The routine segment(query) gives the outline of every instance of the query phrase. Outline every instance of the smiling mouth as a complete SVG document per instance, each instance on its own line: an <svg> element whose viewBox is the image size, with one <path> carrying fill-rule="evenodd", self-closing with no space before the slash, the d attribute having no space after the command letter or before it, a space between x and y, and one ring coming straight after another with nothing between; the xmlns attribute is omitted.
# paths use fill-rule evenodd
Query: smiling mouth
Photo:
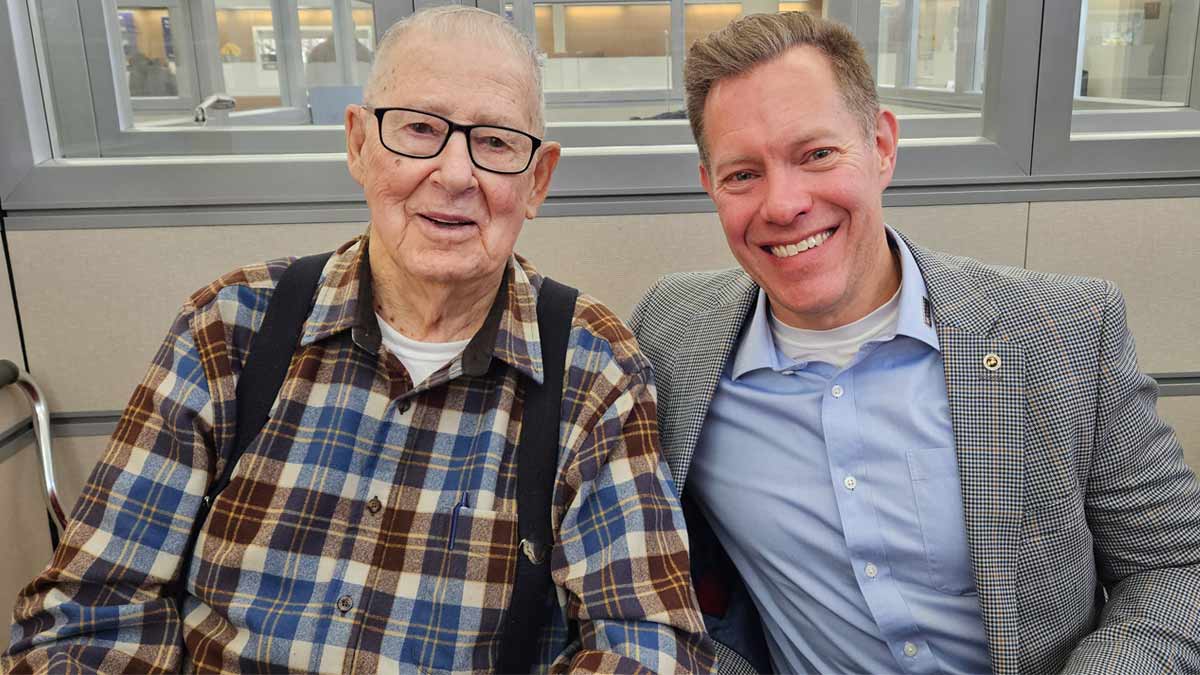
<svg viewBox="0 0 1200 675"><path fill-rule="evenodd" d="M443 217L444 219L425 214L420 214L422 218L427 220L435 225L442 227L452 227L471 226L476 224L475 221L467 219L461 219L450 217Z"/></svg>
<svg viewBox="0 0 1200 675"><path fill-rule="evenodd" d="M789 258L797 255L801 253L821 246L825 241L831 237L839 227L835 226L802 240L793 243L768 246L762 248L774 256L780 258Z"/></svg>

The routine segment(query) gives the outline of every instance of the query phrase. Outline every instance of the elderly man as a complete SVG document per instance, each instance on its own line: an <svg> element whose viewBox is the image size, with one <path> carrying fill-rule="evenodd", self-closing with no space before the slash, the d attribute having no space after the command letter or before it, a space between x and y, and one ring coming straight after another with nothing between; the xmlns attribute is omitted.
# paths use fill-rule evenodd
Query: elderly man
<svg viewBox="0 0 1200 675"><path fill-rule="evenodd" d="M383 38L363 105L346 110L348 169L364 190L371 217L369 232L317 264L308 293L285 292L286 274L312 258L250 265L194 293L179 315L86 487L51 566L21 594L6 670L172 672L188 669L254 672L709 671L714 660L690 586L683 518L658 451L651 377L631 335L608 309L586 296L546 303L551 283L511 252L520 229L545 198L560 148L536 137L542 130L539 68L530 44L504 20L478 9L446 8L413 15ZM258 368L271 345L284 347L276 391L261 391L271 369ZM290 305L297 314L295 339L279 341L273 335Z"/></svg>
<svg viewBox="0 0 1200 675"><path fill-rule="evenodd" d="M635 313L634 330L656 370L664 448L687 515L699 599L714 639L738 653L718 653L722 672L744 663L785 672L952 673L1078 672L1200 672L1200 488L1171 429L1155 415L1155 382L1139 372L1119 293L1109 282L992 266L927 250L884 225L880 196L894 173L898 133L896 117L878 107L872 75L853 36L842 27L801 13L747 16L692 47L685 69L690 120L700 151L700 174L741 270L668 276L649 292Z"/></svg>

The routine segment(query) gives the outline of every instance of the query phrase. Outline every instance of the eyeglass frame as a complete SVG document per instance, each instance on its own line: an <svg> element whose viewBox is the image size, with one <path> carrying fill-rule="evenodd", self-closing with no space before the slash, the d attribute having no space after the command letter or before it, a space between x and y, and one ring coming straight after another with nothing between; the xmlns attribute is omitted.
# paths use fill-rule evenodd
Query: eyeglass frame
<svg viewBox="0 0 1200 675"><path fill-rule="evenodd" d="M417 159L428 159L436 157L444 150L454 132L461 131L465 136L468 155L473 166L488 172L503 175L518 175L528 170L537 151L543 143L544 140L518 129L492 124L474 124L468 125L460 124L440 115L423 110L404 107L376 107L362 104L363 109L372 113L376 119L380 143L388 151L401 156ZM398 151L388 146L383 137L383 118L388 111L399 111L412 112L430 116L448 124L448 129L439 148L430 155L415 155ZM531 139L532 145L526 165L518 171L500 171L482 166L474 157L470 141L470 132L477 128L492 128L516 133Z"/></svg>

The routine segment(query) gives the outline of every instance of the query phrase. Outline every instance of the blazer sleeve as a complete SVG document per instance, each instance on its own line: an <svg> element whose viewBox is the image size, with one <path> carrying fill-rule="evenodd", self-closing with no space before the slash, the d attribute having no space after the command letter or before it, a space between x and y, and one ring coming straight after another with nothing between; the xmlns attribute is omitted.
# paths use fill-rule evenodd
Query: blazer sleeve
<svg viewBox="0 0 1200 675"><path fill-rule="evenodd" d="M1085 509L1093 536L1099 576L1109 595L1097 629L1078 644L1066 665L1065 672L1161 672L1200 673L1200 483L1184 460L1181 446L1172 429L1156 413L1157 386L1153 379L1138 370L1133 339L1126 324L1124 301L1114 285L1108 285L1104 304L1093 462L1086 482Z"/></svg>

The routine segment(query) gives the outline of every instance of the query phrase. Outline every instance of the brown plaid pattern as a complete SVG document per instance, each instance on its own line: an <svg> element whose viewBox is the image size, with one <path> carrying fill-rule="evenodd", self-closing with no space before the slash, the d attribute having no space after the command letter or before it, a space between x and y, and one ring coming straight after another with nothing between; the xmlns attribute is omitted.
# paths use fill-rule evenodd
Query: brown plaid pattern
<svg viewBox="0 0 1200 675"><path fill-rule="evenodd" d="M514 447L520 435L525 382L542 378L535 300L542 277L515 256L488 319L463 354L416 388L396 358L380 346L364 239L344 245L327 263L310 316L270 419L237 464L232 481L217 499L190 561L179 560L198 505L235 435L234 391L241 366L286 260L236 270L193 295L179 314L74 510L71 524L51 564L20 596L5 670L174 672L179 670L261 672L466 672L491 670L506 614L517 553ZM655 403L649 368L626 327L607 309L584 294L577 305L568 347L560 429L560 458L552 510L556 536L550 559L558 598L542 647L542 670L594 672L707 672L714 661L690 587L683 519L657 445ZM184 573L189 594L181 613L163 593L164 586Z"/></svg>

